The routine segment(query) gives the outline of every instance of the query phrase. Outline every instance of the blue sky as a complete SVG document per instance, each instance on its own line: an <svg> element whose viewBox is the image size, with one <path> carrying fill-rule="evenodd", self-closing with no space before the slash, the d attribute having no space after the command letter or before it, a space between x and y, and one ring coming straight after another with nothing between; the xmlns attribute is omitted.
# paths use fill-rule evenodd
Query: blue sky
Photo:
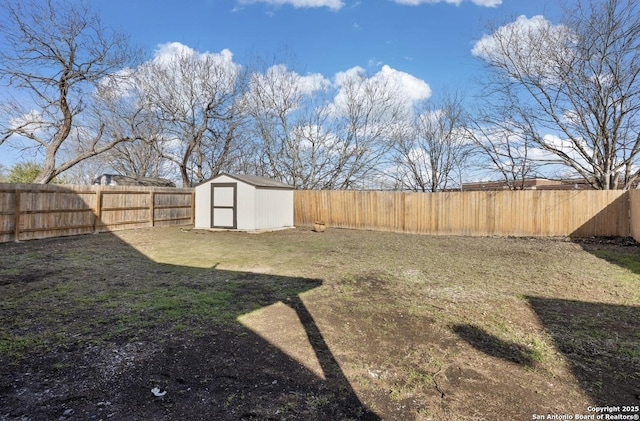
<svg viewBox="0 0 640 421"><path fill-rule="evenodd" d="M430 86L434 97L445 90L458 90L472 94L482 73L481 63L470 54L474 43L487 33L487 23L503 24L514 20L519 15L533 16L542 14L555 23L560 12L557 0L335 0L187 0L182 2L150 0L103 0L95 3L106 25L119 29L130 35L132 43L142 48L150 59L159 45L176 41L201 52L219 52L226 48L232 52L237 63L249 64L252 57L259 56L270 62L283 62L299 73L319 73L328 78L359 65L373 75L385 65L425 81ZM22 158L4 144L0 149L0 163L9 167ZM493 7L484 7L483 3L494 3ZM317 7L301 7L307 4ZM412 5L401 3L420 3Z"/></svg>
<svg viewBox="0 0 640 421"><path fill-rule="evenodd" d="M268 1L294 3L299 0L276 0L256 1L244 4L237 0L190 0L182 3L152 0L107 0L99 5L106 23L130 34L133 42L141 46L151 54L157 45L169 42L179 42L199 51L220 52L223 48L232 51L237 62L247 64L253 54L269 59L283 52L287 61L293 57L293 65L298 72L321 73L327 77L355 66L361 66L373 72L384 64L413 75L429 83L435 90L441 87L460 88L472 87L474 75L478 73L478 62L470 54L473 43L482 36L488 22L505 22L523 14L529 16L543 14L552 20L557 11L557 1L533 0L505 0L497 7L483 7L466 0L458 5L443 2L413 6L398 4L391 0L373 0L365 1L343 0L344 6L337 10L326 7L295 7L291 4L271 5ZM325 0L328 4L337 0Z"/></svg>

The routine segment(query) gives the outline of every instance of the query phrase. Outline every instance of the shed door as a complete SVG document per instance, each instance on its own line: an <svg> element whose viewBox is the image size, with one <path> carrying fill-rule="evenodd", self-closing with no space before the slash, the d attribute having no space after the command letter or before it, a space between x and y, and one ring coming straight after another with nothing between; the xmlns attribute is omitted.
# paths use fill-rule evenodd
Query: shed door
<svg viewBox="0 0 640 421"><path fill-rule="evenodd" d="M214 183L210 185L212 189L211 194L212 209L211 213L212 217L211 226L213 228L237 229L237 183L224 183L214 184Z"/></svg>

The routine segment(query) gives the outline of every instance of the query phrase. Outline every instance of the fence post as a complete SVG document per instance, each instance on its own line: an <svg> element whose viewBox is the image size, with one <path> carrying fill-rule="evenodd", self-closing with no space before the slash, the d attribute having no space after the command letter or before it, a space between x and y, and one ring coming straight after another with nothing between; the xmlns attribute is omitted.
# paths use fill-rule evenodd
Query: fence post
<svg viewBox="0 0 640 421"><path fill-rule="evenodd" d="M628 232L627 236L633 238L634 231L633 226L633 219L632 217L633 213L632 209L633 203L630 190L629 190L625 193L628 211L627 213L628 225Z"/></svg>
<svg viewBox="0 0 640 421"><path fill-rule="evenodd" d="M191 224L195 224L195 191L194 189L191 193Z"/></svg>
<svg viewBox="0 0 640 421"><path fill-rule="evenodd" d="M100 232L100 226L102 223L101 219L102 203L102 191L101 187L98 187L96 191L95 213L94 228L94 233L96 233Z"/></svg>
<svg viewBox="0 0 640 421"><path fill-rule="evenodd" d="M14 201L15 203L14 222L15 226L14 227L14 240L15 242L19 242L20 229L20 195L21 197L20 191L17 187L15 190L15 197Z"/></svg>
<svg viewBox="0 0 640 421"><path fill-rule="evenodd" d="M149 209L150 214L149 218L151 227L154 227L155 219L155 191L151 189L150 194L150 211Z"/></svg>

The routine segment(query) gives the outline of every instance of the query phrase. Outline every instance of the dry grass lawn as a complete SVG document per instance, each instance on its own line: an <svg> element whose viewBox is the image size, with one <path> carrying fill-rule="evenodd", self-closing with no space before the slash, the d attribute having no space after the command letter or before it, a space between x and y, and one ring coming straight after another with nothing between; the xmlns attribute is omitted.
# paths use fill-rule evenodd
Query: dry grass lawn
<svg viewBox="0 0 640 421"><path fill-rule="evenodd" d="M628 405L631 413L640 403L640 247L630 240L591 240L441 237L331 229L319 234L307 228L259 234L199 231L177 227L137 230L0 245L0 419L308 419L463 420L534 419L534 415L589 414L589 406Z"/></svg>

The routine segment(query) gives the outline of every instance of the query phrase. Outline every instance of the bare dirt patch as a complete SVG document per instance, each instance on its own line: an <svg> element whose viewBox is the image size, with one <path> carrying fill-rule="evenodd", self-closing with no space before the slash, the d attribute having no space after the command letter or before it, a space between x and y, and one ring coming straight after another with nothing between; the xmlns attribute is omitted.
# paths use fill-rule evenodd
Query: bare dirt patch
<svg viewBox="0 0 640 421"><path fill-rule="evenodd" d="M161 228L0 245L0 420L90 419L272 419L339 420L343 419L428 420L532 419L534 414L587 414L589 405L640 405L640 247L630 240L594 239L590 240L435 237L329 229L322 234L306 229L259 234L196 231L182 228Z"/></svg>

